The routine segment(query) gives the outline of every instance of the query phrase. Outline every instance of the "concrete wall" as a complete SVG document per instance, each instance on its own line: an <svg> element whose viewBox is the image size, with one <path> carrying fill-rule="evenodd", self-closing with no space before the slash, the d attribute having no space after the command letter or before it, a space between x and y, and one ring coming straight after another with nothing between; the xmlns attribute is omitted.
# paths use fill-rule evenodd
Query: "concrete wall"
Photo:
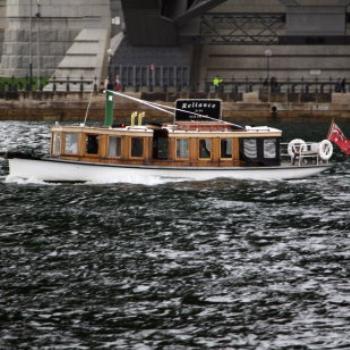
<svg viewBox="0 0 350 350"><path fill-rule="evenodd" d="M227 0L227 1L215 8L209 12L235 12L240 13L255 12L262 13L285 12L285 6L278 0L263 0L265 1L257 0Z"/></svg>
<svg viewBox="0 0 350 350"><path fill-rule="evenodd" d="M299 0L292 4L286 5L287 31L287 35L315 35L319 36L326 35L330 36L339 35L345 35L346 31L346 8L350 1L344 0L337 1L333 0L313 1L307 0Z"/></svg>
<svg viewBox="0 0 350 350"><path fill-rule="evenodd" d="M227 0L226 2L210 11L211 12L257 13L287 13L286 31L288 35L344 35L347 28L345 16L346 12L350 12L349 6L350 1L344 0L263 0Z"/></svg>
<svg viewBox="0 0 350 350"><path fill-rule="evenodd" d="M125 39L122 44L112 59L112 64L116 66L119 65L136 65L140 66L144 65L171 66L191 65L191 46L185 47L144 47L132 46Z"/></svg>
<svg viewBox="0 0 350 350"><path fill-rule="evenodd" d="M204 48L202 56L200 81L211 80L214 75L218 74L223 77L226 81L239 80L243 81L247 78L251 80L265 79L267 75L267 59L264 52L268 48L272 51L272 55L269 59L269 75L276 77L279 81L288 79L295 80L314 80L316 75L312 75L316 72L319 80L327 81L330 77L334 80L341 78L345 78L350 79L350 46L273 46L271 47L254 45L252 46L208 46Z"/></svg>
<svg viewBox="0 0 350 350"><path fill-rule="evenodd" d="M4 37L4 33L6 26L6 0L0 0L0 58L2 54L3 43Z"/></svg>
<svg viewBox="0 0 350 350"><path fill-rule="evenodd" d="M111 0L110 3L110 8L112 20L112 31L111 36L113 37L114 36L120 32L125 28L124 19L123 15L122 10L121 0ZM120 20L120 24L115 23L118 20Z"/></svg>
<svg viewBox="0 0 350 350"><path fill-rule="evenodd" d="M87 28L108 29L111 23L110 6L110 0L62 0L58 1L46 0L41 0L40 18L34 16L38 11L35 0L7 0L6 8L7 24L4 37L3 52L0 69L0 76L24 76L29 75L29 66L32 61L34 75L38 75L40 69L41 76L50 76L54 71L81 30Z"/></svg>
<svg viewBox="0 0 350 350"><path fill-rule="evenodd" d="M334 80L341 78L350 79L350 46L346 45L274 45L270 46L260 45L204 45L202 51L200 59L196 65L200 67L199 82L202 88L205 80L211 80L213 76L219 75L229 82L233 79L240 81L265 79L267 75L267 66L269 62L269 75L276 77L279 81L289 79L297 81L302 79L312 81L317 78L326 82L330 78ZM350 35L349 27L346 23L345 14L349 1L335 0L268 0L264 1L256 0L228 0L210 12L245 13L286 13L286 25L277 31L280 36L294 35L299 36L318 36L327 35L339 36ZM258 32L258 27L254 28L252 23L250 29L244 28L252 34ZM266 49L273 51L268 63L265 54ZM220 24L229 34L230 24Z"/></svg>
<svg viewBox="0 0 350 350"><path fill-rule="evenodd" d="M326 7L328 6L320 7L293 7L295 6L287 8L287 35L329 35L344 35L346 31L346 13L344 7Z"/></svg>
<svg viewBox="0 0 350 350"><path fill-rule="evenodd" d="M41 18L36 18L37 7L35 0L0 0L0 55L2 49L2 56L0 68L0 76L29 76L29 66L32 61L34 77L39 73L43 76L51 76L56 70L60 63L64 63L62 75L66 74L65 66L72 70L76 64L77 51L80 58L78 63L91 70L90 64L84 64L84 55L92 57L88 38L84 37L84 42L79 41L79 35L84 30L111 30L112 37L123 29L123 16L121 15L121 25L110 28L111 18L118 16L121 11L121 0L41 0ZM350 30L345 25L344 11L349 2L343 0L228 0L210 11L212 12L263 13L284 13L290 9L286 27L281 30L281 35L290 34L349 34ZM344 77L350 80L350 46L302 46L281 45L270 47L272 54L270 61L271 74L279 79L315 78L310 75L310 70L321 70L320 79ZM200 83L216 74L220 74L226 79L265 79L267 62L264 53L267 47L263 45L245 46L223 46L204 46L198 60L194 60L192 66L200 67L199 79ZM132 47L125 42L116 53L112 60L113 65L189 65L192 58L191 46L158 49L158 47ZM337 9L333 17L328 14ZM4 20L5 8L8 19ZM135 23L137 30L140 23ZM3 35L5 42L1 45ZM97 45L96 40L91 45ZM314 18L314 22L307 19ZM38 55L41 57L39 65Z"/></svg>

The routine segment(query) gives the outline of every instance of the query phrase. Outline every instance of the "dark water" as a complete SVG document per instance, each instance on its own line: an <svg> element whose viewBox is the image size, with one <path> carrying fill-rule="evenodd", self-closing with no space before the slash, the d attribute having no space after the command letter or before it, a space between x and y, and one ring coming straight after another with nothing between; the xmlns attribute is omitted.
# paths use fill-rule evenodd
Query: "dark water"
<svg viewBox="0 0 350 350"><path fill-rule="evenodd" d="M219 180L208 182L165 184L157 186L115 185L53 185L10 183L3 177L0 183L0 349L259 349L350 349L350 162L337 153L335 167L322 175L304 180L267 183ZM46 153L48 125L12 123L0 123L0 149L34 149L37 154ZM326 122L300 120L269 123L286 129L288 139L298 136L319 141L325 136L328 126ZM343 122L341 126L350 135L349 125ZM3 161L0 170L4 174L5 170Z"/></svg>

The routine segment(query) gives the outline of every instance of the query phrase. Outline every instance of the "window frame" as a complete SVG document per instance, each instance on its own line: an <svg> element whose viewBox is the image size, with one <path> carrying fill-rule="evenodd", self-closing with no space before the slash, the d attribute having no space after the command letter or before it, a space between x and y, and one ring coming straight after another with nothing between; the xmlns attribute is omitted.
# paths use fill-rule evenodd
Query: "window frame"
<svg viewBox="0 0 350 350"><path fill-rule="evenodd" d="M108 135L107 150L107 157L113 159L120 159L122 156L122 136L118 135ZM112 138L119 139L120 141L119 155L113 156L110 155L110 139Z"/></svg>
<svg viewBox="0 0 350 350"><path fill-rule="evenodd" d="M242 138L243 146L243 153L245 158L252 160L258 160L259 158L259 143L257 138L252 137ZM255 141L255 157L250 157L245 153L246 151L246 144L245 146L246 141Z"/></svg>
<svg viewBox="0 0 350 350"><path fill-rule="evenodd" d="M54 132L52 133L51 148L51 152L50 152L53 157L57 157L61 155L62 153L62 133L60 132ZM55 152L57 144L54 142L58 139L59 140L58 143L58 153Z"/></svg>
<svg viewBox="0 0 350 350"><path fill-rule="evenodd" d="M188 138L180 138L180 137L175 139L175 159L178 160L189 160L190 158L190 139ZM178 157L178 152L177 154L178 148L178 141L186 141L187 143L187 157Z"/></svg>
<svg viewBox="0 0 350 350"><path fill-rule="evenodd" d="M262 141L262 155L264 160L276 160L278 155L277 153L278 151L278 143L277 138L264 138ZM266 140L268 142L273 142L274 144L274 157L266 157L265 150L265 144Z"/></svg>
<svg viewBox="0 0 350 350"><path fill-rule="evenodd" d="M213 138L199 138L198 141L197 146L198 144L198 159L200 160L204 160L208 161L212 160L213 156ZM205 158L201 157L200 151L200 147L201 141L205 141L208 140L210 141L210 156Z"/></svg>
<svg viewBox="0 0 350 350"><path fill-rule="evenodd" d="M231 137L228 137L224 138L220 138L219 143L220 141L220 160L232 160L234 155L233 144L233 138ZM224 140L229 140L231 143L231 156L229 157L223 157L222 154L222 141Z"/></svg>
<svg viewBox="0 0 350 350"><path fill-rule="evenodd" d="M80 151L80 133L78 132L64 132L63 134L64 139L63 148L63 154L71 156L75 156L79 155ZM76 152L67 152L67 139L69 135L74 135L77 137L76 140Z"/></svg>
<svg viewBox="0 0 350 350"><path fill-rule="evenodd" d="M130 147L129 148L129 158L132 159L144 159L145 149L145 138L141 136L131 136L129 140ZM141 139L142 143L141 142L142 148L142 152L141 156L133 156L132 153L133 139Z"/></svg>
<svg viewBox="0 0 350 350"><path fill-rule="evenodd" d="M101 135L96 133L84 133L84 154L90 156L98 156L100 152L101 147L100 142L101 144ZM90 136L95 136L97 141L97 151L96 153L92 153L88 152L87 148L88 142L88 137Z"/></svg>

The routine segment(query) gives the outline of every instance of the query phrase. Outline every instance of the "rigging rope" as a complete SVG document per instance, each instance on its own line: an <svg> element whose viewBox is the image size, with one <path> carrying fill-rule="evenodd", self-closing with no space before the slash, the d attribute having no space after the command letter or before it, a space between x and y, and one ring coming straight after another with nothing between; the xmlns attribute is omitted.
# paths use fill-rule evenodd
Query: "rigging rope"
<svg viewBox="0 0 350 350"><path fill-rule="evenodd" d="M174 112L170 112L169 110L182 112L188 114L197 116L202 118L221 122L228 125L233 126L240 129L244 129L246 128L242 126L237 124L214 118L194 112L189 111L169 106L168 106L153 102L145 101L141 99L127 95L123 93L109 90L106 91L116 96L122 97L145 105L150 107L161 111L171 115L174 117L174 125L175 123L175 114Z"/></svg>
<svg viewBox="0 0 350 350"><path fill-rule="evenodd" d="M85 126L86 124L86 120L87 122L88 115L90 108L92 100L92 96L93 96L94 91L92 88L90 95L88 105L86 111L83 125Z"/></svg>

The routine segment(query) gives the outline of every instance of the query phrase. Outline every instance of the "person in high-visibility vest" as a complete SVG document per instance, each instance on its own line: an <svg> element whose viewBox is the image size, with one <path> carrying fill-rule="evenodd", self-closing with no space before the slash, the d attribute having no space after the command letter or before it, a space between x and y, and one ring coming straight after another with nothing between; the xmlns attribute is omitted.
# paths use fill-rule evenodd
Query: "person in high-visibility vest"
<svg viewBox="0 0 350 350"><path fill-rule="evenodd" d="M212 81L213 87L214 85L215 92L218 92L221 84L223 81L223 79L217 76L215 76Z"/></svg>

